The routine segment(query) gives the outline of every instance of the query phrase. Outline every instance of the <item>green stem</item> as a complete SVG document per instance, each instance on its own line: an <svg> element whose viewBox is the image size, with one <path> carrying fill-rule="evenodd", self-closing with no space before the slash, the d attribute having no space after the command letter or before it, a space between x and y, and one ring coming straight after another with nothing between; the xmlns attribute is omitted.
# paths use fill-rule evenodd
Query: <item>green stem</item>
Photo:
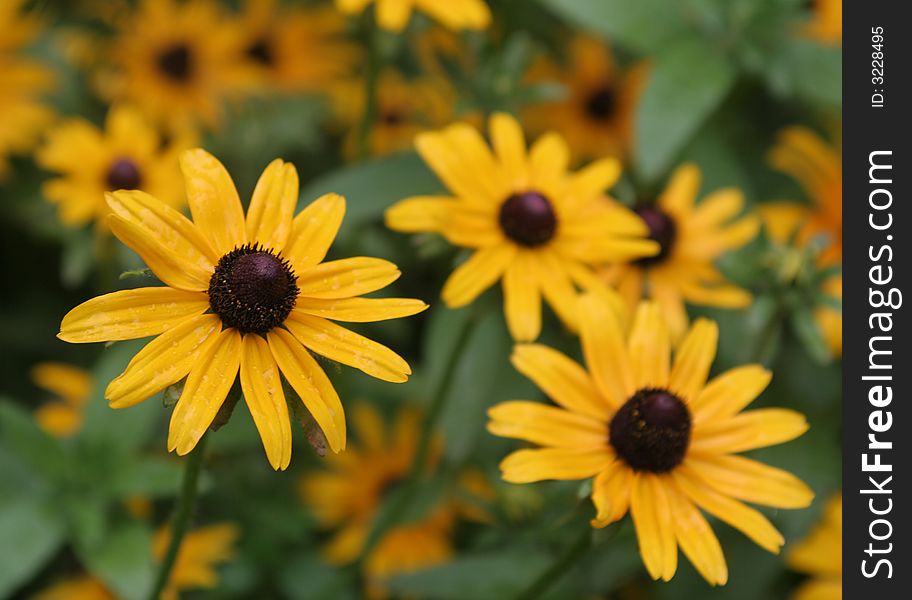
<svg viewBox="0 0 912 600"><path fill-rule="evenodd" d="M192 515L196 500L206 441L208 436L204 434L186 460L180 496L176 505L171 530L171 536L167 550L160 564L158 573L153 590L148 596L149 600L159 600L167 584Z"/></svg>
<svg viewBox="0 0 912 600"><path fill-rule="evenodd" d="M527 588L516 596L514 600L534 600L545 593L566 574L569 569L577 563L590 548L592 536L591 529L587 526L580 537L539 577Z"/></svg>
<svg viewBox="0 0 912 600"><path fill-rule="evenodd" d="M378 81L382 65L382 61L377 46L378 31L372 24L369 36L370 44L365 77L365 98L363 115L358 134L358 143L357 147L358 157L362 159L370 155L370 132L377 118L378 105L377 96Z"/></svg>
<svg viewBox="0 0 912 600"><path fill-rule="evenodd" d="M758 338L757 344L755 345L751 354L751 362L765 364L773 343L786 315L786 310L781 301L777 300L776 309Z"/></svg>

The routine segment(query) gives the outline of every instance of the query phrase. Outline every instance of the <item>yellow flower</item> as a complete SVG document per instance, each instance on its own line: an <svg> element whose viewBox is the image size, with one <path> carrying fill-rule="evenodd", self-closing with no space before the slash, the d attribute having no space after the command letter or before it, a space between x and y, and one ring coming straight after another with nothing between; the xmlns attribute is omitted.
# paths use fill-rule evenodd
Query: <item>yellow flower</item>
<svg viewBox="0 0 912 600"><path fill-rule="evenodd" d="M813 206L800 211L794 208L787 209L782 215L784 222L780 225L774 225L779 229L787 229L790 234L796 217L803 222L796 241L803 244L815 236L823 234L828 236L831 242L820 258L821 264L826 265L840 262L842 255L842 165L839 151L825 142L818 134L804 127L794 126L784 129L779 135L779 141L770 153L770 162L777 169L795 178L813 201ZM788 214L788 210L797 211L795 215Z"/></svg>
<svg viewBox="0 0 912 600"><path fill-rule="evenodd" d="M0 180L5 178L9 171L8 155L26 152L37 142L41 131L53 119L53 111L40 102L40 96L50 89L54 80L52 72L42 64L19 56L20 49L30 43L40 32L40 23L34 16L21 14L23 0L3 0L0 4Z"/></svg>
<svg viewBox="0 0 912 600"><path fill-rule="evenodd" d="M575 480L594 477L592 498L598 513L592 526L603 527L631 513L645 567L654 579L670 580L676 571L678 545L710 585L727 583L727 566L719 542L698 507L739 530L762 547L776 554L785 540L764 516L741 501L781 508L796 508L808 506L814 494L805 484L791 474L735 454L796 439L808 429L804 416L788 409L764 408L742 412L768 385L772 374L760 365L741 365L706 382L716 351L718 331L715 322L700 318L692 325L671 361L671 339L657 304L650 302L639 305L628 337L611 310L597 298L587 294L580 302L582 348L588 371L567 356L540 344L517 345L512 358L515 367L539 386L558 406L526 401L505 402L490 409L488 430L496 435L521 439L544 447L514 451L501 464L503 479L516 484L552 479Z"/></svg>
<svg viewBox="0 0 912 600"><path fill-rule="evenodd" d="M80 429L83 419L83 412L92 389L93 383L91 375L83 370L64 363L44 362L34 366L31 372L32 381L36 386L53 394L57 400L44 404L34 411L35 418L41 428L50 435L60 438L70 437Z"/></svg>
<svg viewBox="0 0 912 600"><path fill-rule="evenodd" d="M331 8L299 7L277 10L274 0L256 1L248 0L238 24L240 31L238 39L238 59L254 72L248 83L285 92L327 92L331 86L350 74L359 56L356 46L345 39L346 22L344 18Z"/></svg>
<svg viewBox="0 0 912 600"><path fill-rule="evenodd" d="M444 80L434 78L407 80L397 71L389 69L383 71L378 79L376 93L376 118L368 135L368 148L371 155L380 156L412 148L416 135L443 125L452 119L455 100L453 92ZM339 120L347 126L349 133L345 142L345 153L351 157L357 154L361 123L364 114L365 98L364 83L359 80L350 80L336 88L332 104Z"/></svg>
<svg viewBox="0 0 912 600"><path fill-rule="evenodd" d="M401 410L390 428L386 426L381 415L371 405L361 404L351 410L351 419L360 444L341 454L327 457L329 470L305 475L299 487L303 501L311 507L318 522L327 529L338 529L325 549L325 556L332 564L344 564L355 560L362 551L384 495L393 487L406 479L411 469L420 435L420 418L415 411ZM396 574L422 569L445 561L453 553L449 536L454 516L453 507L443 504L431 510L430 514L418 521L394 527L385 533L366 558L365 565L369 594L375 598L385 596L380 579ZM432 445L431 468L438 462L440 445Z"/></svg>
<svg viewBox="0 0 912 600"><path fill-rule="evenodd" d="M142 257L151 270L167 286L124 290L94 298L74 308L62 319L60 339L81 344L157 336L138 353L119 377L110 382L104 395L114 408L129 407L187 377L171 418L167 447L182 455L191 451L214 419L238 375L248 408L261 435L270 464L276 469L286 469L291 459L291 427L280 372L309 410L335 453L345 448L345 418L337 392L309 350L384 380L403 383L411 372L407 363L391 350L332 322L368 322L413 315L427 308L421 300L358 297L385 287L401 275L394 264L380 259L360 257L322 263L346 212L344 198L328 193L293 217L298 198L298 177L294 166L277 158L260 176L245 217L235 186L225 168L209 153L199 149L185 151L180 158L193 222L155 197L139 191L119 191L106 197L113 214L106 221L114 234Z"/></svg>
<svg viewBox="0 0 912 600"><path fill-rule="evenodd" d="M541 299L542 295L566 325L575 328L577 288L599 288L592 266L609 261L637 258L655 254L660 245L643 237L649 232L640 218L602 195L620 176L620 163L615 159L602 159L573 174L568 172L569 151L566 143L554 132L540 137L527 154L523 133L518 122L507 114L495 114L490 120L493 154L475 128L460 122L440 131L417 136L416 149L454 196L418 196L401 201L386 211L386 224L393 229L406 232L438 232L453 244L474 250L472 256L455 270L444 286L441 297L450 308L464 306L502 278L506 318L512 336L519 341L535 340L541 329Z"/></svg>
<svg viewBox="0 0 912 600"><path fill-rule="evenodd" d="M80 227L93 220L99 229L105 230L105 217L111 212L104 200L104 192L122 189L136 189L145 191L167 202L170 206L179 207L184 203L183 187L178 164L179 153L193 144L188 137L176 138L164 145L162 135L135 108L117 105L108 112L103 132L82 118L70 118L51 129L44 144L36 153L37 162L44 168L63 175L43 183L43 194L51 202L57 205L61 222L70 227Z"/></svg>
<svg viewBox="0 0 912 600"><path fill-rule="evenodd" d="M725 252L742 246L757 235L759 221L753 216L735 218L744 208L745 202L740 190L729 188L716 190L695 206L695 202L700 186L701 175L697 165L687 164L677 169L663 192L655 203L640 203L633 210L648 224L650 237L661 245L660 254L628 263L615 263L602 270L602 275L617 288L631 309L644 297L657 301L674 340L678 340L687 327L688 319L684 303L731 308L746 307L752 299L748 292L729 283L712 263Z"/></svg>
<svg viewBox="0 0 912 600"><path fill-rule="evenodd" d="M345 14L354 15L361 14L369 4L374 3L377 21L382 28L398 32L403 30L407 25L413 10L420 10L452 30L473 29L478 30L487 28L491 20L491 13L484 0L448 0L444 2L437 0L335 0L336 7Z"/></svg>
<svg viewBox="0 0 912 600"><path fill-rule="evenodd" d="M565 137L575 157L579 159L606 156L621 156L628 153L633 143L635 110L645 82L648 68L645 62L623 71L616 65L610 47L597 39L579 35L569 43L567 64L562 65L546 59L533 66L528 79L532 82L556 81L567 89L567 96L559 100L539 103L526 110L526 120L534 131L544 131L553 128Z"/></svg>
<svg viewBox="0 0 912 600"><path fill-rule="evenodd" d="M223 523L204 527L188 532L184 538L169 579L169 581L160 600L177 600L180 591L204 588L214 588L217 583L216 565L232 558L234 552L233 548L239 532L235 524ZM34 596L32 600L118 600L117 596L100 581L89 575L81 575L57 582ZM154 559L159 560L164 556L169 540L169 534L166 527L157 532L153 540L152 554Z"/></svg>
<svg viewBox="0 0 912 600"><path fill-rule="evenodd" d="M116 81L108 84L116 100L125 100L139 107L146 113L175 131L194 129L201 123L209 127L218 126L221 117L223 101L231 89L239 86L243 75L233 53L238 37L237 29L233 28L219 5L209 0L190 0L184 3L173 0L143 0L131 19L124 24L110 53L117 66Z"/></svg>
<svg viewBox="0 0 912 600"><path fill-rule="evenodd" d="M162 594L162 600L177 600L180 591L195 589L211 589L216 587L218 580L216 566L233 558L234 552L234 545L240 533L236 525L229 523L221 523L199 528L186 534L182 541L167 585ZM158 530L153 539L152 551L154 559L161 560L164 556L170 541L170 531L167 526Z"/></svg>
<svg viewBox="0 0 912 600"><path fill-rule="evenodd" d="M840 495L830 499L826 506L822 522L804 539L791 549L787 555L787 562L793 569L811 575L812 579L802 584L793 596L793 600L841 600L842 596L842 499Z"/></svg>
<svg viewBox="0 0 912 600"><path fill-rule="evenodd" d="M842 0L811 0L811 18L804 29L805 34L812 38L824 43L841 43L842 35Z"/></svg>

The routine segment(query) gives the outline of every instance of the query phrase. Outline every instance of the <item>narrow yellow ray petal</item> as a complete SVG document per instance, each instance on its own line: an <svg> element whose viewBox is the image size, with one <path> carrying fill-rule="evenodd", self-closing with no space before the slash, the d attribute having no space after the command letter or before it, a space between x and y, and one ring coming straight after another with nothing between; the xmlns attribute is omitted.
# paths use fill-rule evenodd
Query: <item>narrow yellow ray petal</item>
<svg viewBox="0 0 912 600"><path fill-rule="evenodd" d="M676 540L684 553L698 571L710 585L726 585L728 578L728 571L724 555L718 539L709 524L700 512L686 496L677 490L676 486L669 489Z"/></svg>
<svg viewBox="0 0 912 600"><path fill-rule="evenodd" d="M793 440L807 431L809 426L804 415L793 410L777 408L764 408L741 413L727 419L720 419L701 424L694 428L689 451L700 454L720 454L737 453L770 446Z"/></svg>
<svg viewBox="0 0 912 600"><path fill-rule="evenodd" d="M311 315L344 322L374 322L410 316L422 312L428 308L427 304L418 299L400 298L358 298L324 299L305 297L299 297L294 310Z"/></svg>
<svg viewBox="0 0 912 600"><path fill-rule="evenodd" d="M628 511L630 504L630 491L634 474L622 460L614 460L611 464L599 473L593 481L592 499L598 512L592 522L593 527L602 528L622 518Z"/></svg>
<svg viewBox="0 0 912 600"><path fill-rule="evenodd" d="M286 403L278 368L267 343L260 335L244 335L240 364L240 381L245 400L261 439L269 461L275 470L284 470L289 465L291 457L291 430L288 405Z"/></svg>
<svg viewBox="0 0 912 600"><path fill-rule="evenodd" d="M296 168L290 163L286 163L280 159L276 159L269 164L260 177L255 187L247 213L246 220L247 239L258 243L267 248L280 252L284 249L292 229L292 217L297 203L299 183Z"/></svg>
<svg viewBox="0 0 912 600"><path fill-rule="evenodd" d="M669 378L669 388L688 403L694 400L702 390L705 384L713 361L715 357L718 338L718 328L715 322L701 318L693 324L678 348Z"/></svg>
<svg viewBox="0 0 912 600"><path fill-rule="evenodd" d="M580 299L581 319L581 338L585 360L589 371L602 395L613 407L617 408L624 404L635 392L632 370L624 337L616 316L609 306L598 297L592 294L587 294Z"/></svg>
<svg viewBox="0 0 912 600"><path fill-rule="evenodd" d="M188 201L194 222L202 231L218 254L223 255L237 246L243 245L247 240L243 210L234 183L223 165L214 156L203 150L198 148L183 152L180 156L180 164L184 177Z"/></svg>
<svg viewBox="0 0 912 600"><path fill-rule="evenodd" d="M781 508L804 508L810 505L814 495L811 489L797 477L788 472L745 457L734 455L711 455L705 456L689 455L686 463L689 470L698 474L700 478L717 491L722 494L753 503Z"/></svg>
<svg viewBox="0 0 912 600"><path fill-rule="evenodd" d="M690 407L694 415L695 423L705 422L734 416L747 406L765 390L772 378L772 372L758 364L735 367L713 378L696 397L690 401Z"/></svg>
<svg viewBox="0 0 912 600"><path fill-rule="evenodd" d="M602 397L586 370L572 359L558 351L540 344L519 344L514 347L511 361L515 368L531 380L552 400L570 411L584 415L601 422L607 423L611 412L608 404Z"/></svg>
<svg viewBox="0 0 912 600"><path fill-rule="evenodd" d="M366 257L354 257L319 264L296 273L298 276L297 283L301 296L322 299L334 299L354 297L381 289L398 279L401 274L397 266L390 262L382 259Z"/></svg>
<svg viewBox="0 0 912 600"><path fill-rule="evenodd" d="M651 302L644 302L638 306L629 340L629 352L635 387L639 389L646 388L663 388L668 385L670 354L671 356L671 341L658 305Z"/></svg>
<svg viewBox="0 0 912 600"><path fill-rule="evenodd" d="M508 327L514 340L523 342L532 341L539 335L541 328L541 294L534 262L535 258L531 253L521 251L507 268L503 278L504 310Z"/></svg>
<svg viewBox="0 0 912 600"><path fill-rule="evenodd" d="M478 250L452 273L445 283L441 294L444 301L450 308L457 308L470 303L499 279L515 256L517 248L511 244L504 244Z"/></svg>
<svg viewBox="0 0 912 600"><path fill-rule="evenodd" d="M329 193L322 196L310 204L295 217L292 224L292 231L282 254L290 262L295 273L299 273L318 264L324 259L336 236L342 223L346 210L346 201L341 195Z"/></svg>
<svg viewBox="0 0 912 600"><path fill-rule="evenodd" d="M608 436L607 425L583 415L556 407L530 401L509 401L495 405L488 410L488 415L491 420L487 426L488 431L495 435L519 439L546 446L555 447L587 449L601 448L607 445Z"/></svg>
<svg viewBox="0 0 912 600"><path fill-rule="evenodd" d="M577 480L592 477L606 467L614 457L609 448L597 449L543 448L518 450L507 456L500 464L503 480L512 483L527 483L545 480Z"/></svg>

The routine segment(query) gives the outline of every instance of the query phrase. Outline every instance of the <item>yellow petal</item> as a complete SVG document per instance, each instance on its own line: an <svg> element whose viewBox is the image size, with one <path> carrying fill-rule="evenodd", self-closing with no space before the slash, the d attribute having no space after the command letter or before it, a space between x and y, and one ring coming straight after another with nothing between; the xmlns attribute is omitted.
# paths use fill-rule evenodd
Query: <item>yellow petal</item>
<svg viewBox="0 0 912 600"><path fill-rule="evenodd" d="M798 437L808 430L808 424L803 414L791 410L775 408L765 408L745 412L726 419L714 420L694 428L690 451L703 454L709 453L722 454L743 452L787 442Z"/></svg>
<svg viewBox="0 0 912 600"><path fill-rule="evenodd" d="M561 184L566 173L570 158L570 151L564 139L556 133L550 132L539 138L533 145L530 151L529 158L531 185L538 189L552 189Z"/></svg>
<svg viewBox="0 0 912 600"><path fill-rule="evenodd" d="M641 556L649 574L655 579L670 580L676 570L677 562L677 550L669 500L662 484L657 476L649 473L638 473L634 476L631 486L630 511L635 527Z"/></svg>
<svg viewBox="0 0 912 600"><path fill-rule="evenodd" d="M535 256L530 253L521 251L507 268L503 278L504 308L508 327L513 338L517 341L533 341L541 331L541 296L534 262Z"/></svg>
<svg viewBox="0 0 912 600"><path fill-rule="evenodd" d="M545 284L541 286L541 292L548 304L557 315L565 326L573 332L577 332L579 327L578 318L578 303L579 295L567 270L559 257L552 251L541 251L539 255L540 264L536 266L540 274L539 281L543 280L541 273L546 273Z"/></svg>
<svg viewBox="0 0 912 600"><path fill-rule="evenodd" d="M427 309L428 305L421 300L402 298L358 298L324 299L305 297L299 297L294 310L307 314L345 322L373 322L405 317L419 313Z"/></svg>
<svg viewBox="0 0 912 600"><path fill-rule="evenodd" d="M701 318L696 321L686 335L676 353L669 380L669 388L687 402L691 401L699 395L705 384L713 361L715 357L718 338L718 328L715 322Z"/></svg>
<svg viewBox="0 0 912 600"><path fill-rule="evenodd" d="M641 389L651 387L664 389L668 384L671 341L658 305L650 302L644 302L638 307L629 339L629 352L635 387Z"/></svg>
<svg viewBox="0 0 912 600"><path fill-rule="evenodd" d="M624 404L636 390L633 379L633 374L624 337L617 319L610 307L595 295L587 294L580 299L581 325L581 337L583 352L588 369L603 397L615 408Z"/></svg>
<svg viewBox="0 0 912 600"><path fill-rule="evenodd" d="M680 490L704 510L743 533L759 545L770 552L777 554L784 543L784 539L766 517L759 512L729 497L715 491L701 480L699 476L684 464L675 469L671 474Z"/></svg>
<svg viewBox="0 0 912 600"><path fill-rule="evenodd" d="M799 479L790 473L741 456L731 455L719 455L703 456L689 455L686 463L688 468L719 493L749 502L780 508L804 508L810 505L814 495L810 488Z"/></svg>
<svg viewBox="0 0 912 600"><path fill-rule="evenodd" d="M482 136L476 128L465 123L455 123L444 130L445 139L454 154L461 158L463 167L463 173L472 173L471 177L466 178L477 191L480 198L487 200L484 205L500 204L510 193L513 182L509 181L500 167ZM466 200L476 200L473 204L482 204L474 198Z"/></svg>
<svg viewBox="0 0 912 600"><path fill-rule="evenodd" d="M610 414L609 406L602 398L587 372L576 362L560 352L540 344L517 344L510 359L515 368L531 380L552 400L570 411L581 414L602 422L607 422Z"/></svg>
<svg viewBox="0 0 912 600"><path fill-rule="evenodd" d="M282 255L290 262L295 273L302 273L305 269L317 265L324 259L336 236L343 220L346 210L346 201L342 196L329 192L311 203L294 218L291 233Z"/></svg>
<svg viewBox="0 0 912 600"><path fill-rule="evenodd" d="M323 318L293 312L285 323L289 331L307 348L330 359L356 368L371 376L387 381L398 383L406 382L411 371L406 361L391 350L382 345Z"/></svg>
<svg viewBox="0 0 912 600"><path fill-rule="evenodd" d="M595 449L606 446L608 438L607 424L567 410L535 402L523 401L508 401L496 405L488 410L488 415L491 420L487 426L488 431L495 435L519 439L545 446L566 448Z"/></svg>
<svg viewBox="0 0 912 600"><path fill-rule="evenodd" d="M155 338L133 357L122 374L110 382L105 392L105 397L113 408L122 408L134 405L148 398L185 377L191 370L194 365L221 328L221 323L217 315L203 314L184 321Z"/></svg>
<svg viewBox="0 0 912 600"><path fill-rule="evenodd" d="M505 113L495 113L490 117L489 126L492 144L498 158L511 181L519 181L518 185L525 185L527 176L526 169L526 146L523 132L518 120Z"/></svg>
<svg viewBox="0 0 912 600"><path fill-rule="evenodd" d="M447 196L417 196L404 199L386 210L384 214L386 226L396 231L412 233L419 232L441 232L446 224L448 215L459 202Z"/></svg>
<svg viewBox="0 0 912 600"><path fill-rule="evenodd" d="M377 22L382 28L396 32L402 31L408 23L412 8L412 4L411 0L380 0L376 5L376 10Z"/></svg>
<svg viewBox="0 0 912 600"><path fill-rule="evenodd" d="M270 349L283 375L298 395L323 432L331 449L337 453L344 450L346 442L346 428L344 411L337 393L324 372L309 353L292 334L277 327L268 333L267 338Z"/></svg>
<svg viewBox="0 0 912 600"><path fill-rule="evenodd" d="M292 437L288 407L286 403L278 368L267 343L261 336L251 334L244 336L240 364L240 381L245 400L260 436L269 461L275 470L284 470L290 464Z"/></svg>
<svg viewBox="0 0 912 600"><path fill-rule="evenodd" d="M769 384L772 378L772 372L759 365L746 365L733 368L713 378L695 398L689 402L696 423L734 416L761 394Z"/></svg>
<svg viewBox="0 0 912 600"><path fill-rule="evenodd" d="M602 528L622 518L628 510L630 505L630 492L634 473L620 460L615 460L606 468L597 475L593 482L592 498L598 514L592 521L592 526Z"/></svg>
<svg viewBox="0 0 912 600"><path fill-rule="evenodd" d="M81 406L86 402L92 390L93 382L91 374L84 370L65 363L51 362L43 362L34 366L30 373L33 383L38 387L49 392L75 406Z"/></svg>
<svg viewBox="0 0 912 600"><path fill-rule="evenodd" d="M548 448L519 450L507 456L500 464L503 480L512 483L527 483L545 480L579 480L593 476L608 466L614 456L607 447L602 449Z"/></svg>
<svg viewBox="0 0 912 600"><path fill-rule="evenodd" d="M382 416L372 404L362 403L351 409L351 418L358 440L360 447L369 452L382 452L387 448L386 429Z"/></svg>
<svg viewBox="0 0 912 600"><path fill-rule="evenodd" d="M687 497L674 488L670 490L675 535L682 550L697 570L710 585L726 585L728 578L728 573L725 558L717 537L704 517Z"/></svg>
<svg viewBox="0 0 912 600"><path fill-rule="evenodd" d="M743 192L736 188L725 188L715 191L705 197L699 204L691 217L687 221L687 228L717 227L731 219L743 210L745 203Z"/></svg>
<svg viewBox="0 0 912 600"><path fill-rule="evenodd" d="M159 334L189 318L203 313L209 306L208 297L203 293L176 290L166 287L149 287L114 292L91 299L74 308L63 318L58 336L61 340L73 343L86 343L135 339Z"/></svg>
<svg viewBox="0 0 912 600"><path fill-rule="evenodd" d="M224 167L215 157L199 148L183 152L180 157L180 165L184 176L188 201L195 224L200 228L218 254L222 256L234 248L247 242L244 214L234 183Z"/></svg>
<svg viewBox="0 0 912 600"><path fill-rule="evenodd" d="M570 185L571 192L577 201L584 201L600 195L615 185L621 174L622 170L620 162L614 158L605 158L593 162L576 172L572 177Z"/></svg>
<svg viewBox="0 0 912 600"><path fill-rule="evenodd" d="M299 182L297 172L294 165L275 158L266 168L256 184L247 213L246 222L247 239L258 243L267 248L280 252L284 249L292 228L292 216L297 203Z"/></svg>
<svg viewBox="0 0 912 600"><path fill-rule="evenodd" d="M389 261L367 257L354 257L319 264L296 273L298 277L297 283L301 296L314 298L327 299L349 298L382 289L397 279L401 274L397 266Z"/></svg>
<svg viewBox="0 0 912 600"><path fill-rule="evenodd" d="M176 451L180 456L189 453L209 427L235 381L238 373L242 342L241 335L236 329L225 329L206 347L193 367L184 386L183 391L174 409L170 422L168 441L169 451Z"/></svg>
<svg viewBox="0 0 912 600"><path fill-rule="evenodd" d="M72 405L59 402L52 402L40 406L33 412L35 420L41 429L50 435L59 438L66 438L76 433L81 427L83 420L83 413L81 409Z"/></svg>
<svg viewBox="0 0 912 600"><path fill-rule="evenodd" d="M658 204L662 209L679 217L687 216L693 207L700 186L701 176L699 168L695 164L689 163L676 169L665 189L658 199Z"/></svg>
<svg viewBox="0 0 912 600"><path fill-rule="evenodd" d="M454 145L450 135L451 127L439 132L431 132L420 134L415 138L415 145L418 152L424 161L451 192L459 197L460 201L477 205L489 205L503 199L490 197L485 183L477 181L472 177L467 177L466 174L473 172L472 160L464 149Z"/></svg>
<svg viewBox="0 0 912 600"><path fill-rule="evenodd" d="M478 250L452 273L444 285L442 292L442 298L449 308L457 308L470 303L499 279L515 256L516 252L516 246L503 244Z"/></svg>

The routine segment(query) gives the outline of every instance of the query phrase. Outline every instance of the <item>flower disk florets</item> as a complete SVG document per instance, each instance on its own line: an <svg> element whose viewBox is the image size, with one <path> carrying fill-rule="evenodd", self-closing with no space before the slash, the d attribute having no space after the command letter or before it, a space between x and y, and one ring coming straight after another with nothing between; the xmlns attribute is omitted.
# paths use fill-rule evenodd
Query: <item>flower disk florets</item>
<svg viewBox="0 0 912 600"><path fill-rule="evenodd" d="M557 219L551 202L544 196L538 192L531 191L522 193L515 193L508 197L500 207L499 218L500 227L506 236L515 242L523 246L532 247L543 245L552 239L556 231L557 225Z"/></svg>
<svg viewBox="0 0 912 600"><path fill-rule="evenodd" d="M620 458L634 470L658 473L668 472L680 464L684 458L689 444L692 424L690 412L682 400L667 390L655 388L646 388L638 391L620 408L611 421L609 429L609 441Z"/></svg>
<svg viewBox="0 0 912 600"><path fill-rule="evenodd" d="M649 229L649 238L660 245L660 251L656 255L638 259L637 263L643 266L650 266L662 262L670 253L677 236L677 227L673 219L662 210L652 205L640 205L634 208L634 212L643 220Z"/></svg>

